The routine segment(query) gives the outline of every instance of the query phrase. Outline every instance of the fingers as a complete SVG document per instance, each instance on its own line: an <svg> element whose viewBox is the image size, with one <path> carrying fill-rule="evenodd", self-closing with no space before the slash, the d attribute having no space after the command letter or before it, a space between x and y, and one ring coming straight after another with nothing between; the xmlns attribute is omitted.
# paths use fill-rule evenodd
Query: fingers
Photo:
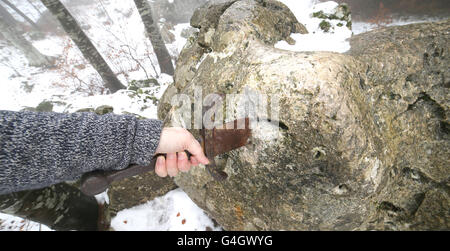
<svg viewBox="0 0 450 251"><path fill-rule="evenodd" d="M204 164L209 164L209 161L205 155L202 149L200 144L193 136L190 132L183 128L164 128L162 131L159 144L156 150L156 153L171 153L182 152L183 150L187 150L194 155L199 163ZM171 173L170 168L167 169L169 176ZM167 164L168 159L166 159L166 166ZM173 162L168 166L172 166Z"/></svg>
<svg viewBox="0 0 450 251"><path fill-rule="evenodd" d="M197 157L191 156L190 161L192 163L189 163L193 166L196 166L200 164L198 160L195 158Z"/></svg>
<svg viewBox="0 0 450 251"><path fill-rule="evenodd" d="M158 176L162 177L166 177L168 175L166 167L166 163L165 158L164 156L159 156L157 159L156 165L155 168L155 172Z"/></svg>
<svg viewBox="0 0 450 251"><path fill-rule="evenodd" d="M179 171L178 172L177 163L177 153L168 153L166 157L166 164L167 172L170 177L173 177L177 175Z"/></svg>
<svg viewBox="0 0 450 251"><path fill-rule="evenodd" d="M178 165L178 170L182 172L186 172L189 171L190 167L190 162L189 162L187 154L183 151L184 152L179 152L177 156L178 158L177 167Z"/></svg>
<svg viewBox="0 0 450 251"><path fill-rule="evenodd" d="M158 156L155 168L155 172L158 176L163 177L167 177L168 175L172 177L176 176L179 172L188 172L192 166L196 166L200 164L196 157L192 156L189 159L185 152L181 152L177 154L167 154L167 159L163 156Z"/></svg>
<svg viewBox="0 0 450 251"><path fill-rule="evenodd" d="M200 163L205 165L209 164L209 160L208 159L205 155L201 146L199 142L192 137L192 138L190 141L187 146L187 150L193 155L195 156L196 160Z"/></svg>

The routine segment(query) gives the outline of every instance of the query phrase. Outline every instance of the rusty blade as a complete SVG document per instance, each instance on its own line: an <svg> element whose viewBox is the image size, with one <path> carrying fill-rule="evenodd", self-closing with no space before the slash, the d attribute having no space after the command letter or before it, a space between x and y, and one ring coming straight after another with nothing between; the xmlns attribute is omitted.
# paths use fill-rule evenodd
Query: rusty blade
<svg viewBox="0 0 450 251"><path fill-rule="evenodd" d="M203 128L205 147L205 152L208 158L211 158L216 156L230 151L241 147L247 145L248 141L251 136L251 130L249 127L249 118L244 118L226 124L221 127L223 128L216 128L209 130Z"/></svg>
<svg viewBox="0 0 450 251"><path fill-rule="evenodd" d="M249 118L246 118L233 121L224 125L220 128L206 129L202 129L200 133L202 137L202 146L206 156L210 160L210 164L206 165L206 169L215 180L220 181L227 179L228 175L224 171L217 167L214 158L216 156L247 145L249 139L251 135L251 130L249 126Z"/></svg>

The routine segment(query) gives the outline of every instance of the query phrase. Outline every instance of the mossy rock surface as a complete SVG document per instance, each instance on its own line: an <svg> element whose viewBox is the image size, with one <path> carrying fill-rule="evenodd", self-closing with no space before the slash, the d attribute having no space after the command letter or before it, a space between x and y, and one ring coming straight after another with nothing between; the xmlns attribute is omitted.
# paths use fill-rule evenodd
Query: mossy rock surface
<svg viewBox="0 0 450 251"><path fill-rule="evenodd" d="M93 108L83 108L76 111L77 112L82 113L83 112L94 113L95 111L95 109Z"/></svg>
<svg viewBox="0 0 450 251"><path fill-rule="evenodd" d="M109 113L113 113L114 112L114 108L110 106L106 105L102 105L104 106L97 107L94 112L99 115L104 115Z"/></svg>
<svg viewBox="0 0 450 251"><path fill-rule="evenodd" d="M337 5L337 7L330 13L326 13L322 11L315 12L311 15L316 18L323 19L323 20L319 25L320 29L321 29L325 32L330 32L330 31L333 27L331 23L330 22L331 20L335 21L336 20L341 21L335 26L340 27L341 27L345 25L348 29L352 30L352 22L351 13L350 9L348 5L344 3Z"/></svg>
<svg viewBox="0 0 450 251"><path fill-rule="evenodd" d="M193 23L201 32L184 47L178 60L174 86L168 90L163 100L168 101L180 91L193 98L195 86L200 86L203 96L213 93L228 94L260 92L269 95L279 95L281 127L275 127L269 123L252 129L251 144L215 158L217 166L229 175L225 181L215 181L202 166L176 177L175 181L198 205L227 230L399 230L450 229L449 205L450 153L448 80L450 76L449 38L450 21L417 24L385 28L351 37L351 50L344 54L325 52L293 52L273 48L276 41L285 40L297 25L290 11L277 1L264 0L260 1L243 0L239 1L223 1L217 6L206 5L194 14ZM160 104L161 114L170 113L174 126L181 119L184 109L173 109L167 104ZM230 101L232 110L243 109ZM227 121L237 118L229 115Z"/></svg>
<svg viewBox="0 0 450 251"><path fill-rule="evenodd" d="M319 25L320 28L325 32L329 32L332 26L331 26L330 22L323 20Z"/></svg>
<svg viewBox="0 0 450 251"><path fill-rule="evenodd" d="M36 111L41 112L52 112L53 108L53 103L50 101L45 101L41 102L36 108Z"/></svg>

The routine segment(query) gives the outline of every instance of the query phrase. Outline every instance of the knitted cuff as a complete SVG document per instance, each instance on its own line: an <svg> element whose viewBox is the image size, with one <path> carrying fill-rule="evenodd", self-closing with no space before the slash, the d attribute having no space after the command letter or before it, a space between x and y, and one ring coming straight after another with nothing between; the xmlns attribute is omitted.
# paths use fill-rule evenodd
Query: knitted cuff
<svg viewBox="0 0 450 251"><path fill-rule="evenodd" d="M163 126L163 122L158 120L148 119L144 120L138 120L136 126L136 130L130 163L144 166L149 165L159 144L161 133Z"/></svg>

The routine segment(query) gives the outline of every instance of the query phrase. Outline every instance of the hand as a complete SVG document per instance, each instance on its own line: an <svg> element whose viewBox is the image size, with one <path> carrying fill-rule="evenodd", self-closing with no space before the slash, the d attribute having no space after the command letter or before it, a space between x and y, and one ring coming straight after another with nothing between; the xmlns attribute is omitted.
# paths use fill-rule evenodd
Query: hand
<svg viewBox="0 0 450 251"><path fill-rule="evenodd" d="M158 156L156 164L155 171L158 176L163 177L169 176L173 177L177 175L179 171L186 172L190 170L191 166L195 166L199 164L209 164L209 161L204 154L200 144L193 136L193 135L183 128L163 128L160 138L159 144L156 150L156 154L166 154L166 158L163 156ZM186 150L193 155L189 161L187 154L183 151Z"/></svg>

